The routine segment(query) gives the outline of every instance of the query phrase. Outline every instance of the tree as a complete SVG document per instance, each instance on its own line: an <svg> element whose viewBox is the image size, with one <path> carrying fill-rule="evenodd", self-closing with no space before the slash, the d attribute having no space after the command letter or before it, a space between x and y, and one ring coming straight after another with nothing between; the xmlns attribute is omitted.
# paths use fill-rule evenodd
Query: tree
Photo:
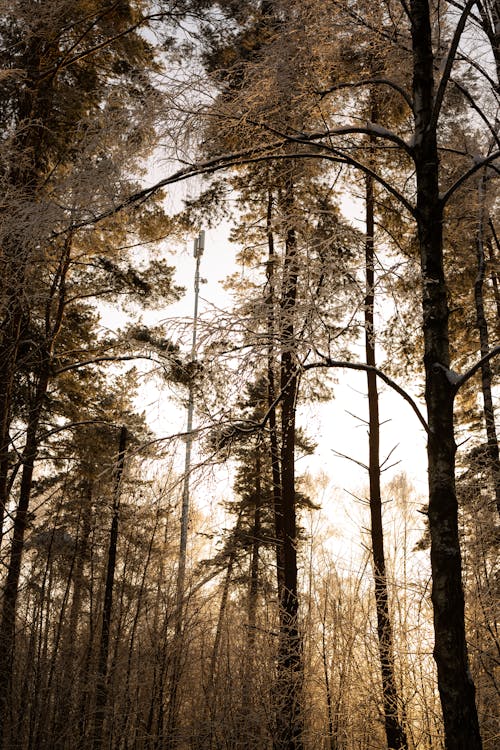
<svg viewBox="0 0 500 750"><path fill-rule="evenodd" d="M440 195L441 176L438 145L439 119L461 35L474 3L466 3L450 39L449 49L443 60L444 70L437 87L433 86L436 55L434 51L430 9L428 3L415 0L406 9L411 40L412 95L408 94L403 84L387 79L378 83L398 91L411 110L414 120L411 144L377 123L361 128L356 124L330 129L327 133L290 135L269 124L269 130L282 136L285 141L303 145L305 149L312 143L316 151L335 161L342 160L372 175L390 192L397 195L416 222L421 263L424 358L428 417L429 505L435 634L435 654L448 748L479 748L481 743L474 699L474 687L468 671L455 484L455 447L453 424L453 403L458 388L469 378L471 370L459 379L450 370L448 309L442 234L445 206L459 186L482 167L498 158L498 151L487 154L462 172L461 176ZM358 159L348 155L342 144L331 146L331 139L344 137L350 133L370 135L397 145L415 165L416 201L415 207L380 174ZM355 81L344 84L353 87L365 86L372 82ZM329 90L336 92L338 84Z"/></svg>
<svg viewBox="0 0 500 750"><path fill-rule="evenodd" d="M228 18L243 25L222 49L233 64L212 73L221 91L207 115L217 125L205 129L204 159L163 178L156 186L126 193L111 206L104 198L93 216L82 208L49 224L71 228L72 242L83 225L113 223L119 212L151 197L166 185L190 176L237 166L250 196L258 185L255 197L267 244L267 290L254 327L256 343L268 369L268 411L263 422L271 428L274 505L279 548L277 584L281 599L280 642L277 665L285 677L281 684L275 745L298 749L304 745L302 698L303 665L298 611L296 490L294 445L297 397L313 373L326 368L351 367L382 378L406 398L428 433L429 507L436 661L447 750L479 750L481 742L467 655L455 475L455 395L498 353L481 336L479 360L460 375L451 369L450 283L452 259L443 230L453 210L452 200L470 179L486 171L493 181L498 165L494 79L460 40L467 34L485 33L495 56L497 3L460 3L388 0L381 5L386 24L376 23L381 14L347 3L285 3L278 2L246 5L247 19L228 2ZM329 165L340 165L384 188L414 223L421 276L421 302L427 419L423 418L413 399L373 363L349 361L334 348L343 337L343 325L314 325L329 309L326 298L337 293L333 274L327 274L320 243L316 243L312 277L306 276L302 251L307 245L307 221L301 221L305 207L321 204L334 225L332 202L326 199L333 178ZM23 419L15 411L16 378L28 383L19 360L26 326L26 310L31 320L43 320L37 295L21 308L16 298L40 248L54 247L56 260L62 258L63 236L40 232L37 242L25 241L31 262L14 265L14 225L6 223L5 242L17 286L7 290L3 382L4 403L1 469L9 470L10 425ZM22 477L30 490L40 417L44 412L53 356L60 334L45 339L35 392L27 412L34 453L27 438ZM339 63L360 31L374 47L391 46L392 57L383 77L369 75L354 66L350 73ZM450 146L444 113L457 97L469 109L476 134L473 148ZM360 114L373 90L386 91L399 103L401 117L395 124L383 109L366 122ZM161 655L147 726L163 731L164 683L166 652ZM476 98L463 71L472 65L485 90ZM31 175L7 186L10 190L33 197ZM56 262L54 304L63 276ZM477 302L484 275L480 260ZM26 503L20 509L18 531L22 526ZM370 283L364 296L370 308ZM317 306L308 304L313 289ZM329 254L335 243L324 242ZM25 145L15 153L29 153ZM478 356L470 347L469 359Z"/></svg>
<svg viewBox="0 0 500 750"><path fill-rule="evenodd" d="M421 264L424 357L428 419L429 507L435 636L435 654L447 744L447 748L481 748L481 742L474 699L474 687L468 668L465 636L463 591L461 581L461 563L455 485L455 447L453 421L453 403L458 387L469 378L471 370L459 379L450 370L448 307L444 263L442 230L445 205L463 182L484 166L498 158L498 152L487 154L465 170L459 178L442 192L438 145L439 119L461 35L474 2L466 4L453 32L438 86L434 86L435 53L433 46L431 12L427 1L414 0L405 10L410 25L411 39L412 97L397 81L387 80L382 83L398 90L411 109L414 121L411 144L376 123L360 128L356 125L329 130L328 138L349 132L364 133L395 143L412 159L415 168L416 192L415 208L400 192L398 197L416 220ZM312 141L335 160L342 159L369 173L374 173L367 165L347 155L341 145L336 147L319 140L324 136L311 135L311 139L300 136L291 140L305 145ZM377 180L394 194L396 190L378 173Z"/></svg>
<svg viewBox="0 0 500 750"><path fill-rule="evenodd" d="M8 134L1 146L1 178L6 197L1 213L2 273L1 337L0 470L0 527L10 503L16 504L2 607L0 681L0 714L5 719L12 665L17 601L35 465L40 449L41 423L48 411L55 365L61 356L62 333L73 317L67 311L84 298L132 292L140 298L150 295L152 287L132 265L113 261L109 246L117 248L142 224L143 236L166 229L162 211L148 210L127 227L113 222L91 239L67 230L68 224L88 211L90 198L97 205L108 205L121 190L130 190L131 181L124 179L124 171L136 164L148 146L154 130L145 102L156 99L151 77L156 65L152 47L137 30L148 23L142 4L56 3L36 15L29 3L18 1L5 12L1 25L4 52L0 99L0 117ZM98 269L94 283L106 279L105 287L83 288L89 265ZM160 295L171 285L164 263L157 263ZM13 425L24 432L24 442L11 436Z"/></svg>

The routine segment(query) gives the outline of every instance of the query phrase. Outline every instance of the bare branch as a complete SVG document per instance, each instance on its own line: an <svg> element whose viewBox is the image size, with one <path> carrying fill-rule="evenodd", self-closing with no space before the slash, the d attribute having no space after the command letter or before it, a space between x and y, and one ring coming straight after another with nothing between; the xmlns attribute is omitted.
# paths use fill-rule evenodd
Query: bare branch
<svg viewBox="0 0 500 750"><path fill-rule="evenodd" d="M390 79L374 77L355 82L346 82L337 84L325 90L320 90L315 92L323 98L327 95L341 89L350 88L358 88L373 85L380 85L387 86L398 92L412 111L413 111L413 102L409 93L401 86Z"/></svg>
<svg viewBox="0 0 500 750"><path fill-rule="evenodd" d="M307 364L302 367L304 371L321 368L342 368L368 372L372 372L399 394L411 407L427 433L429 433L429 427L418 406L409 394L394 381L390 378L382 371L375 367L366 364L335 360L325 357L323 361Z"/></svg>
<svg viewBox="0 0 500 750"><path fill-rule="evenodd" d="M263 160L278 157L273 151L284 145L282 140L267 145L261 149L262 153L259 154L259 149L253 148L222 155L197 163L189 164L166 177L151 186L133 193L113 207L94 216L71 225L70 230L75 230L91 226L115 215L125 209L144 202L165 187L203 174L212 174L223 169ZM62 232L54 233L56 237L69 230Z"/></svg>
<svg viewBox="0 0 500 750"><path fill-rule="evenodd" d="M339 155L331 156L327 154L320 157L337 163L343 163L356 168L363 172L363 173L372 177L401 203L414 218L416 214L416 209L402 194L387 181L376 172L366 165L354 158L342 153L341 149L335 149L325 144L317 144L318 148L328 149L331 153Z"/></svg>
<svg viewBox="0 0 500 750"><path fill-rule="evenodd" d="M265 124L261 125L268 131L280 136L288 141L305 144L336 136L355 135L368 135L374 138L380 138L393 142L411 156L413 156L413 149L405 140L392 131L379 124L368 121L362 126L346 126L315 133L302 133L297 136L291 135Z"/></svg>
<svg viewBox="0 0 500 750"><path fill-rule="evenodd" d="M334 449L331 449L334 454L339 457L344 458L354 463L362 468L367 471L369 471L369 467L364 463L348 455L338 451Z"/></svg>
<svg viewBox="0 0 500 750"><path fill-rule="evenodd" d="M305 152L292 155L278 152L287 142L292 141L300 144L300 139L287 136L280 140L266 145L259 154L259 149L254 148L219 156L209 160L189 165L175 172L151 186L137 191L113 207L94 216L71 225L65 230L54 233L55 238L69 231L74 231L92 226L119 213L124 210L143 203L166 186L186 180L196 176L213 174L224 169L267 161L288 159L318 158L355 167L374 178L377 182L401 202L411 215L415 216L415 208L402 194L380 175L358 160L327 144L304 140L304 144L317 148L319 152ZM366 129L357 129L356 132L367 133ZM328 150L328 154L320 153Z"/></svg>
<svg viewBox="0 0 500 750"><path fill-rule="evenodd" d="M453 36L435 97L431 121L429 127L435 127L437 123L440 113L444 96L460 41L466 22L472 8L476 4L476 0L468 0L465 6L458 22Z"/></svg>
<svg viewBox="0 0 500 750"><path fill-rule="evenodd" d="M489 352L477 362L465 373L456 379L454 384L457 391L458 391L460 387L466 383L469 379L473 377L478 370L487 362L496 356L500 354L500 346L496 346Z"/></svg>
<svg viewBox="0 0 500 750"><path fill-rule="evenodd" d="M490 132L497 146L500 146L500 139L497 127L490 120L479 105L474 97L464 86L454 79L450 77L450 82L454 85L467 100L471 106L483 121Z"/></svg>
<svg viewBox="0 0 500 750"><path fill-rule="evenodd" d="M106 356L102 356L78 362L63 367L53 372L56 376L66 372L90 365L105 362L112 362L131 361L141 359L156 362L156 361L151 355L108 355Z"/></svg>
<svg viewBox="0 0 500 750"><path fill-rule="evenodd" d="M455 193L458 188L480 169L487 166L500 157L500 150L493 152L484 158L476 159L475 158L473 166L459 177L456 181L444 194L439 197L444 206L452 195Z"/></svg>

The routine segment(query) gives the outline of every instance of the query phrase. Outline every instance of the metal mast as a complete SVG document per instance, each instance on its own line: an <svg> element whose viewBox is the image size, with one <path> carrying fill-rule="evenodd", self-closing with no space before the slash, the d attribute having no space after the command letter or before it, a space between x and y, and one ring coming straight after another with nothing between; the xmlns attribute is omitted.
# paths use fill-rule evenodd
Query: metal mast
<svg viewBox="0 0 500 750"><path fill-rule="evenodd" d="M191 451L193 438L192 433L192 427L194 407L194 390L191 376L189 382L189 392L187 416L185 463L182 502L181 525L179 560L177 582L177 618L176 631L180 632L182 621L182 603L184 591L184 587L186 563L190 497L190 485ZM205 246L205 231L201 230L198 237L194 241L194 257L196 261L194 284L195 299L194 303L193 330L190 362L194 369L196 358L197 328L198 320L198 308L200 281L200 262Z"/></svg>

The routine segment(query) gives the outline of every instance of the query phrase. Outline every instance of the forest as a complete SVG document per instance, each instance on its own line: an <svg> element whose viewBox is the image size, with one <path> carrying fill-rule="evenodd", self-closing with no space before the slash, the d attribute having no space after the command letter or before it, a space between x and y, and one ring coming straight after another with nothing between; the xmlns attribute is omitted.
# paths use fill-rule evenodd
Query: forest
<svg viewBox="0 0 500 750"><path fill-rule="evenodd" d="M498 223L500 159L500 0L0 0L0 750L495 750L500 744L500 621L499 617L500 461L497 426L500 403L500 228ZM385 437L393 418L415 454L408 457ZM223 294L210 297L204 276L223 281ZM324 416L335 403L349 421Z"/></svg>

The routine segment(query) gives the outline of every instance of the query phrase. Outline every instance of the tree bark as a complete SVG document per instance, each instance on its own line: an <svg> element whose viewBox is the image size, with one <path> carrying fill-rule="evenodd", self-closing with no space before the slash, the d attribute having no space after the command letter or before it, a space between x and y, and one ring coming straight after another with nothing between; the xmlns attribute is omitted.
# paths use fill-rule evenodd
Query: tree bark
<svg viewBox="0 0 500 750"><path fill-rule="evenodd" d="M489 351L489 334L484 305L484 282L486 270L486 260L484 250L484 187L485 175L480 178L478 189L478 223L476 237L477 273L474 286L474 294L476 313L476 325L479 333L481 358L485 358ZM486 432L488 458L497 511L500 516L500 456L496 429L492 390L492 383L493 375L490 360L485 360L481 366L481 379L483 399L483 410Z"/></svg>
<svg viewBox="0 0 500 750"><path fill-rule="evenodd" d="M0 368L0 550L2 545L6 510L9 498L9 491L8 487L10 439L11 407L12 402L15 368L20 337L21 323L21 316L19 306L16 302L14 308L10 313L9 319L3 327L0 350L0 360L2 364Z"/></svg>
<svg viewBox="0 0 500 750"><path fill-rule="evenodd" d="M261 445L258 440L255 449L256 453L255 460L255 497L253 511L252 546L250 568L250 579L248 593L247 622L248 631L247 638L247 669L248 681L252 680L251 665L254 661L253 654L255 646L256 623L259 583L259 564L261 540L261 519L262 497L262 485L261 478L262 474ZM254 692L250 689L250 693Z"/></svg>
<svg viewBox="0 0 500 750"><path fill-rule="evenodd" d="M127 442L127 427L121 426L113 495L113 512L110 532L105 586L100 640L96 692L96 702L93 739L92 746L94 750L100 750L103 745L103 728L106 712L107 700L108 659L113 600L119 525L120 487L124 468Z"/></svg>
<svg viewBox="0 0 500 750"><path fill-rule="evenodd" d="M493 298L494 296L496 314L495 327L498 335L500 336L500 285L498 275L498 267L497 258L493 247L492 238L488 237L486 243L488 251L488 257L490 265L490 276L493 289ZM498 239L495 234L493 223L489 219L489 225L491 229L493 237L496 241L497 251L499 248L498 243Z"/></svg>
<svg viewBox="0 0 500 750"><path fill-rule="evenodd" d="M268 258L266 272L268 291L266 299L267 313L267 334L268 338L267 367L269 423L271 454L271 467L273 491L273 505L275 529L278 602L282 599L284 565L283 560L283 516L281 490L281 478L280 455L276 409L276 387L274 369L274 354L276 331L276 323L274 311L275 301L275 269L276 257L274 245L274 236L272 227L273 209L274 202L271 190L269 190L266 223L268 246Z"/></svg>
<svg viewBox="0 0 500 750"><path fill-rule="evenodd" d="M297 554L296 502L295 489L295 432L296 402L298 387L298 374L295 350L294 324L299 270L296 235L294 228L289 226L286 233L281 310L282 323L280 336L282 349L280 367L281 419L282 442L281 447L281 498L283 518L283 589L280 601L280 632L278 662L277 733L274 744L275 750L301 750L303 746L302 689L303 677L302 644L298 621ZM286 209L287 220L290 221L293 202L291 186L287 186Z"/></svg>
<svg viewBox="0 0 500 750"><path fill-rule="evenodd" d="M411 0L413 60L413 85L415 132L414 156L416 169L417 201L416 211L421 261L425 379L425 395L428 413L429 435L428 443L429 525L431 540L432 596L435 638L434 657L436 662L445 733L446 750L478 750L482 747L475 701L475 687L469 670L464 617L464 596L461 577L461 556L458 529L458 511L455 487L455 447L453 417L454 386L446 376L450 363L448 325L447 289L443 264L443 207L439 195L439 164L434 113L433 55L430 16L428 0Z"/></svg>
<svg viewBox="0 0 500 750"><path fill-rule="evenodd" d="M377 629L381 670L385 731L388 750L407 750L408 744L405 730L398 717L400 702L396 685L393 634L389 608L383 530L380 473L380 431L377 377L374 372L367 372L367 381L369 416L369 475L370 499L371 539L377 621ZM364 311L366 364L376 368L376 361L374 313L375 287L374 240L374 186L372 176L366 176L366 229L365 252L366 286Z"/></svg>
<svg viewBox="0 0 500 750"><path fill-rule="evenodd" d="M210 659L206 695L204 718L203 723L208 725L205 735L207 742L201 746L212 750L214 743L214 730L215 696L216 680L219 654L227 608L234 567L237 557L237 546L234 544L229 557L226 570L219 607L215 636ZM234 530L237 537L241 524L242 518L242 510L240 510Z"/></svg>
<svg viewBox="0 0 500 750"><path fill-rule="evenodd" d="M22 457L22 471L18 505L15 517L8 570L4 589L2 611L0 626L0 750L3 750L4 742L8 742L6 735L5 721L9 713L9 692L11 683L14 657L16 611L25 534L28 523L28 512L32 485L34 466L38 450L38 428L49 380L49 356L46 354L37 385L33 405L30 411L26 437L26 442Z"/></svg>

